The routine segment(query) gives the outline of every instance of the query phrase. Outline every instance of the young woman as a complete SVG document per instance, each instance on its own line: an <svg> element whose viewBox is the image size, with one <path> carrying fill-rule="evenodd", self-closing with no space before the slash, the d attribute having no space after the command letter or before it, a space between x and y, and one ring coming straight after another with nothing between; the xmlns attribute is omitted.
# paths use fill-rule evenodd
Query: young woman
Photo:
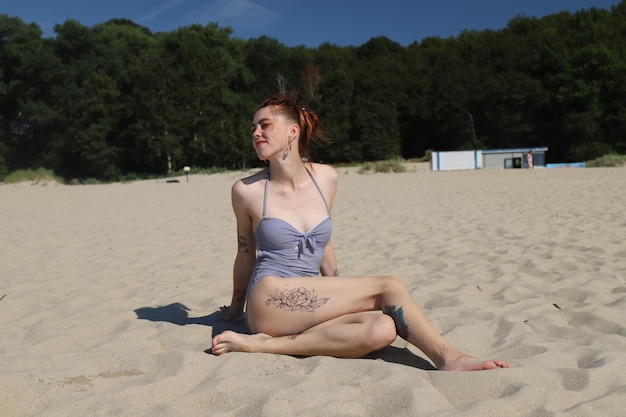
<svg viewBox="0 0 626 417"><path fill-rule="evenodd" d="M394 276L364 277L338 277L335 253L331 241L331 212L336 191L338 174L335 169L327 165L308 162L302 158L315 140L323 139L318 116L298 104L296 95L281 94L267 99L255 113L252 123L252 143L260 159L270 163L265 170L235 183L232 189L232 203L237 222L238 248L233 270L234 287L231 305L221 309L221 316L228 321L242 316L247 301L246 315L251 335L226 331L214 337L212 344L213 354L220 355L231 351L276 353L308 356L319 355L349 358L357 358L390 345L398 335L423 351L439 370L478 370L511 367L506 362L498 360L479 360L456 349L437 332L413 300L401 280Z"/></svg>

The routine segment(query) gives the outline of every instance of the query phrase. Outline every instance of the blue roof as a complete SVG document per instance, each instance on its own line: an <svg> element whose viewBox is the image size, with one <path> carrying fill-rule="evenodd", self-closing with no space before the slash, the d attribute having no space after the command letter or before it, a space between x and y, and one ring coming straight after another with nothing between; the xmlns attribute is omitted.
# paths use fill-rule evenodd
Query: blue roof
<svg viewBox="0 0 626 417"><path fill-rule="evenodd" d="M484 154L488 154L507 153L518 153L523 152L521 153L529 152L527 151L531 150L534 152L546 152L548 149L548 147L526 147L524 148L516 148L504 149L486 150L482 150L483 155Z"/></svg>

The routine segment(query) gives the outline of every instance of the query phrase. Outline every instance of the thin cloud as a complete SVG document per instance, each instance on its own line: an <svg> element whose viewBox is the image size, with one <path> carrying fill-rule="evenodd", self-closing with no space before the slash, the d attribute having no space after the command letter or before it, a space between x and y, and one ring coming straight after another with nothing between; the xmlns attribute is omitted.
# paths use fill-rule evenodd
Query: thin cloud
<svg viewBox="0 0 626 417"><path fill-rule="evenodd" d="M208 5L198 14L190 14L189 16L196 21L201 20L205 22L217 22L222 26L244 27L247 26L254 27L265 26L275 21L279 15L270 9L252 1L244 0L215 0Z"/></svg>
<svg viewBox="0 0 626 417"><path fill-rule="evenodd" d="M152 21L157 18L161 15L183 4L187 0L168 0L158 8L151 11L139 18L139 24L146 24Z"/></svg>
<svg viewBox="0 0 626 417"><path fill-rule="evenodd" d="M221 27L231 27L237 36L245 38L258 36L266 31L282 17L279 13L284 0L166 0L157 5L154 10L147 12L137 21L141 24L162 30L170 30L176 27L182 27L194 24L200 24L204 25L211 22L216 22Z"/></svg>

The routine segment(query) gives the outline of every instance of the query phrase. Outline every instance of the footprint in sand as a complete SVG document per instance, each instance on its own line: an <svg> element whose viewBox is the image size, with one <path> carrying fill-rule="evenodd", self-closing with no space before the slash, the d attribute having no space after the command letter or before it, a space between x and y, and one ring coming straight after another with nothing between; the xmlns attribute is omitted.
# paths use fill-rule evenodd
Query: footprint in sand
<svg viewBox="0 0 626 417"><path fill-rule="evenodd" d="M571 369L559 369L558 372L561 378L561 384L565 390L574 391L580 391L584 389L588 384L589 380L589 373L587 370Z"/></svg>

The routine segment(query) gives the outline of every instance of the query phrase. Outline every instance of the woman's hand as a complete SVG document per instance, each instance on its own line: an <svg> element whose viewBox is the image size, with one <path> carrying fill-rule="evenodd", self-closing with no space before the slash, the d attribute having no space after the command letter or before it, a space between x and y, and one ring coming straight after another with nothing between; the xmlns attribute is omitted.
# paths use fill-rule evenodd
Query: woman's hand
<svg viewBox="0 0 626 417"><path fill-rule="evenodd" d="M239 318L243 315L243 311L236 309L231 308L231 306L222 306L219 311L217 316L224 320L229 321L233 321L238 319Z"/></svg>

